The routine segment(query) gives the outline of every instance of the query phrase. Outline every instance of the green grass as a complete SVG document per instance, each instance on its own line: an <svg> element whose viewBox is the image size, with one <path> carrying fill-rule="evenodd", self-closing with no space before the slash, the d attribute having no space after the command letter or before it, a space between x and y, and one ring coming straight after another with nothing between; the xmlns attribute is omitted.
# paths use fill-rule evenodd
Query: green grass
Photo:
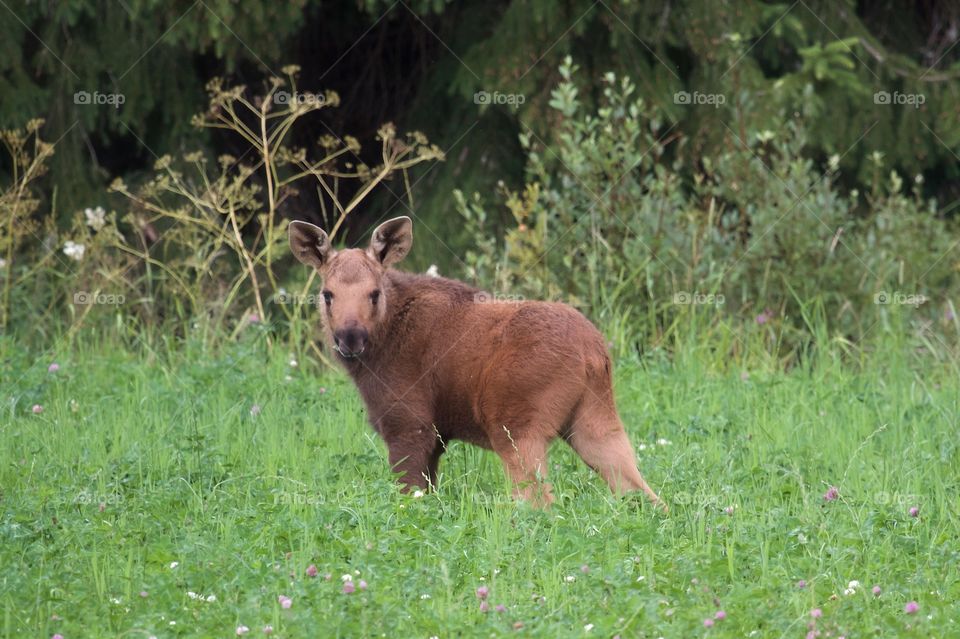
<svg viewBox="0 0 960 639"><path fill-rule="evenodd" d="M511 501L498 459L488 452L454 443L442 463L439 491L419 498L398 494L382 446L367 425L359 398L347 378L307 363L291 368L288 356L252 339L217 352L189 345L170 352L87 341L55 355L32 354L5 341L0 430L0 634L4 637L229 637L243 624L257 637L267 623L282 637L355 636L417 637L498 636L516 632L524 636L723 637L804 637L815 607L822 636L960 636L960 520L958 516L960 383L955 364L918 364L892 348L858 364L841 365L828 357L789 372L750 370L748 380L719 356L691 348L672 363L619 359L617 397L646 478L672 506L669 516L656 513L640 499L619 500L560 442L551 451L551 477L558 503L545 513ZM368 583L367 590L342 595L341 575ZM491 611L483 615L474 591L487 585ZM702 623L720 609L728 615L709 630ZM840 499L828 503L822 496L831 485L839 487ZM851 579L861 582L856 594L843 594ZM918 614L904 614L907 601L919 602ZM189 597L189 592L215 596L213 603ZM280 594L293 599L289 610L278 605ZM317 578L304 575L310 563L320 570Z"/></svg>

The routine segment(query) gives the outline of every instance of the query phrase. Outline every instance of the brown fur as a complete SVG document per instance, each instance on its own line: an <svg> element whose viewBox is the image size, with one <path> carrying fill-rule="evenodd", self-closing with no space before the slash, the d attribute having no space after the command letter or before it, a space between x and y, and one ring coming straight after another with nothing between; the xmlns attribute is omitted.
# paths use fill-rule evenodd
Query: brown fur
<svg viewBox="0 0 960 639"><path fill-rule="evenodd" d="M658 506L664 504L643 480L614 403L610 360L602 335L581 313L563 304L540 302L495 302L476 289L455 280L399 272L388 267L406 255L412 242L412 223L405 217L386 222L375 231L369 248L333 251L323 230L303 222L290 223L291 248L299 260L318 269L332 302L323 309L325 331L366 404L373 427L386 442L390 462L406 488L433 486L446 441L460 439L495 451L502 460L518 495L542 506L552 502L547 476L547 447L555 437L563 437L587 464L599 472L615 493L642 489Z"/></svg>

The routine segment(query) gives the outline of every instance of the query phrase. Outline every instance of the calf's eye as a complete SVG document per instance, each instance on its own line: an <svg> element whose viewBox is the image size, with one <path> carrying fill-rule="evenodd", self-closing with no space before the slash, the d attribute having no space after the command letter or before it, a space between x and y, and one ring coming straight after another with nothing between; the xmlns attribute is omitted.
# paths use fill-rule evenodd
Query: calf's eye
<svg viewBox="0 0 960 639"><path fill-rule="evenodd" d="M370 297L371 301L373 304L377 304L380 298L381 292L379 289L370 293Z"/></svg>
<svg viewBox="0 0 960 639"><path fill-rule="evenodd" d="M333 298L333 294L329 291L324 290L322 293L325 303L328 307L331 303Z"/></svg>

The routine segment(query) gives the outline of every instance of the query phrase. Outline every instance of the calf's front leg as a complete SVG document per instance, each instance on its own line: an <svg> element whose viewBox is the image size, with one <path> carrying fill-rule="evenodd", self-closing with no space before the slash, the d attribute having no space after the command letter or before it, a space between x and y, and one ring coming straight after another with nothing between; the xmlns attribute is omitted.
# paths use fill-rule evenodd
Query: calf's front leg
<svg viewBox="0 0 960 639"><path fill-rule="evenodd" d="M438 463L442 448L437 438L433 436L428 439L413 437L396 437L386 440L389 460L392 469L400 474L398 478L403 492L408 492L413 489L426 489L435 486Z"/></svg>
<svg viewBox="0 0 960 639"><path fill-rule="evenodd" d="M384 440L388 449L388 458L392 469L399 474L398 480L401 484L404 492L417 488L425 489L435 485L439 458L443 451L443 447L432 421L430 413L419 401L409 400L396 403L378 416L373 422L374 427Z"/></svg>

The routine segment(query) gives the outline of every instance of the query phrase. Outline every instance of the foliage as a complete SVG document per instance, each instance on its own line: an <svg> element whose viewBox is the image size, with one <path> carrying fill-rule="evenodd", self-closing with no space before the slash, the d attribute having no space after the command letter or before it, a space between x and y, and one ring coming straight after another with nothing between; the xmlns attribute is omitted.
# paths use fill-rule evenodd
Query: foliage
<svg viewBox="0 0 960 639"><path fill-rule="evenodd" d="M833 155L822 172L803 154L808 145L806 118L788 119L778 132L746 130L745 137L729 129L725 151L701 158L701 169L687 181L677 162L668 166L669 146L680 144L659 109L637 96L633 81L605 74L603 94L595 111L585 107L575 76L576 68L569 59L559 70L563 81L553 90L551 106L559 123L547 140L523 136L529 162L523 191L504 189L503 200L513 219L501 243L491 241L491 215L480 196L457 195L458 207L473 235L481 239L476 250L467 253L468 277L491 284L504 293L569 300L593 317L612 319L625 312L653 308L653 325L638 325L638 332L656 336L679 315L698 306L740 315L785 318L796 330L805 331L802 306L820 299L832 330L856 336L869 329L878 307L911 295L919 301L918 321L939 320L949 310L960 285L950 230L933 201L924 202L918 177L909 196L896 170L885 181L877 175L871 192L862 201L858 190L844 196L837 187L839 158ZM883 157L873 157L877 172L883 171Z"/></svg>
<svg viewBox="0 0 960 639"><path fill-rule="evenodd" d="M317 143L320 153L290 144L289 133L299 120L321 109L334 108L340 103L336 92L301 93L296 86L297 67L287 67L287 81L273 80L262 95L252 95L244 86L225 87L219 78L209 82L210 108L193 119L197 127L223 129L241 138L248 147L239 157L221 156L212 164L201 150L186 152L178 161L169 155L157 159L154 176L132 187L119 177L110 188L130 200L127 214L87 208L59 238L54 228L50 241L41 246L21 241L31 228L18 223L36 208L26 191L52 148L39 142L37 157L4 199L3 225L20 233L6 245L10 255L19 241L17 260L54 260L44 268L35 268L20 279L20 322L37 313L37 302L71 310L75 330L92 315L110 314L120 322L135 319L142 324L163 325L176 332L199 323L214 338L233 321L239 329L250 321L283 320L287 324L302 320L314 303L309 292L312 276L299 293L287 293L275 268L288 257L284 219L278 210L302 188L321 188L332 209L323 213L333 236L379 184L424 162L443 159L443 153L419 131L400 136L392 123L383 124L378 134L381 162L373 166L350 161L361 145L354 137L325 135ZM6 137L18 143L18 166L30 160L17 133ZM358 184L353 192L343 187L346 183Z"/></svg>

